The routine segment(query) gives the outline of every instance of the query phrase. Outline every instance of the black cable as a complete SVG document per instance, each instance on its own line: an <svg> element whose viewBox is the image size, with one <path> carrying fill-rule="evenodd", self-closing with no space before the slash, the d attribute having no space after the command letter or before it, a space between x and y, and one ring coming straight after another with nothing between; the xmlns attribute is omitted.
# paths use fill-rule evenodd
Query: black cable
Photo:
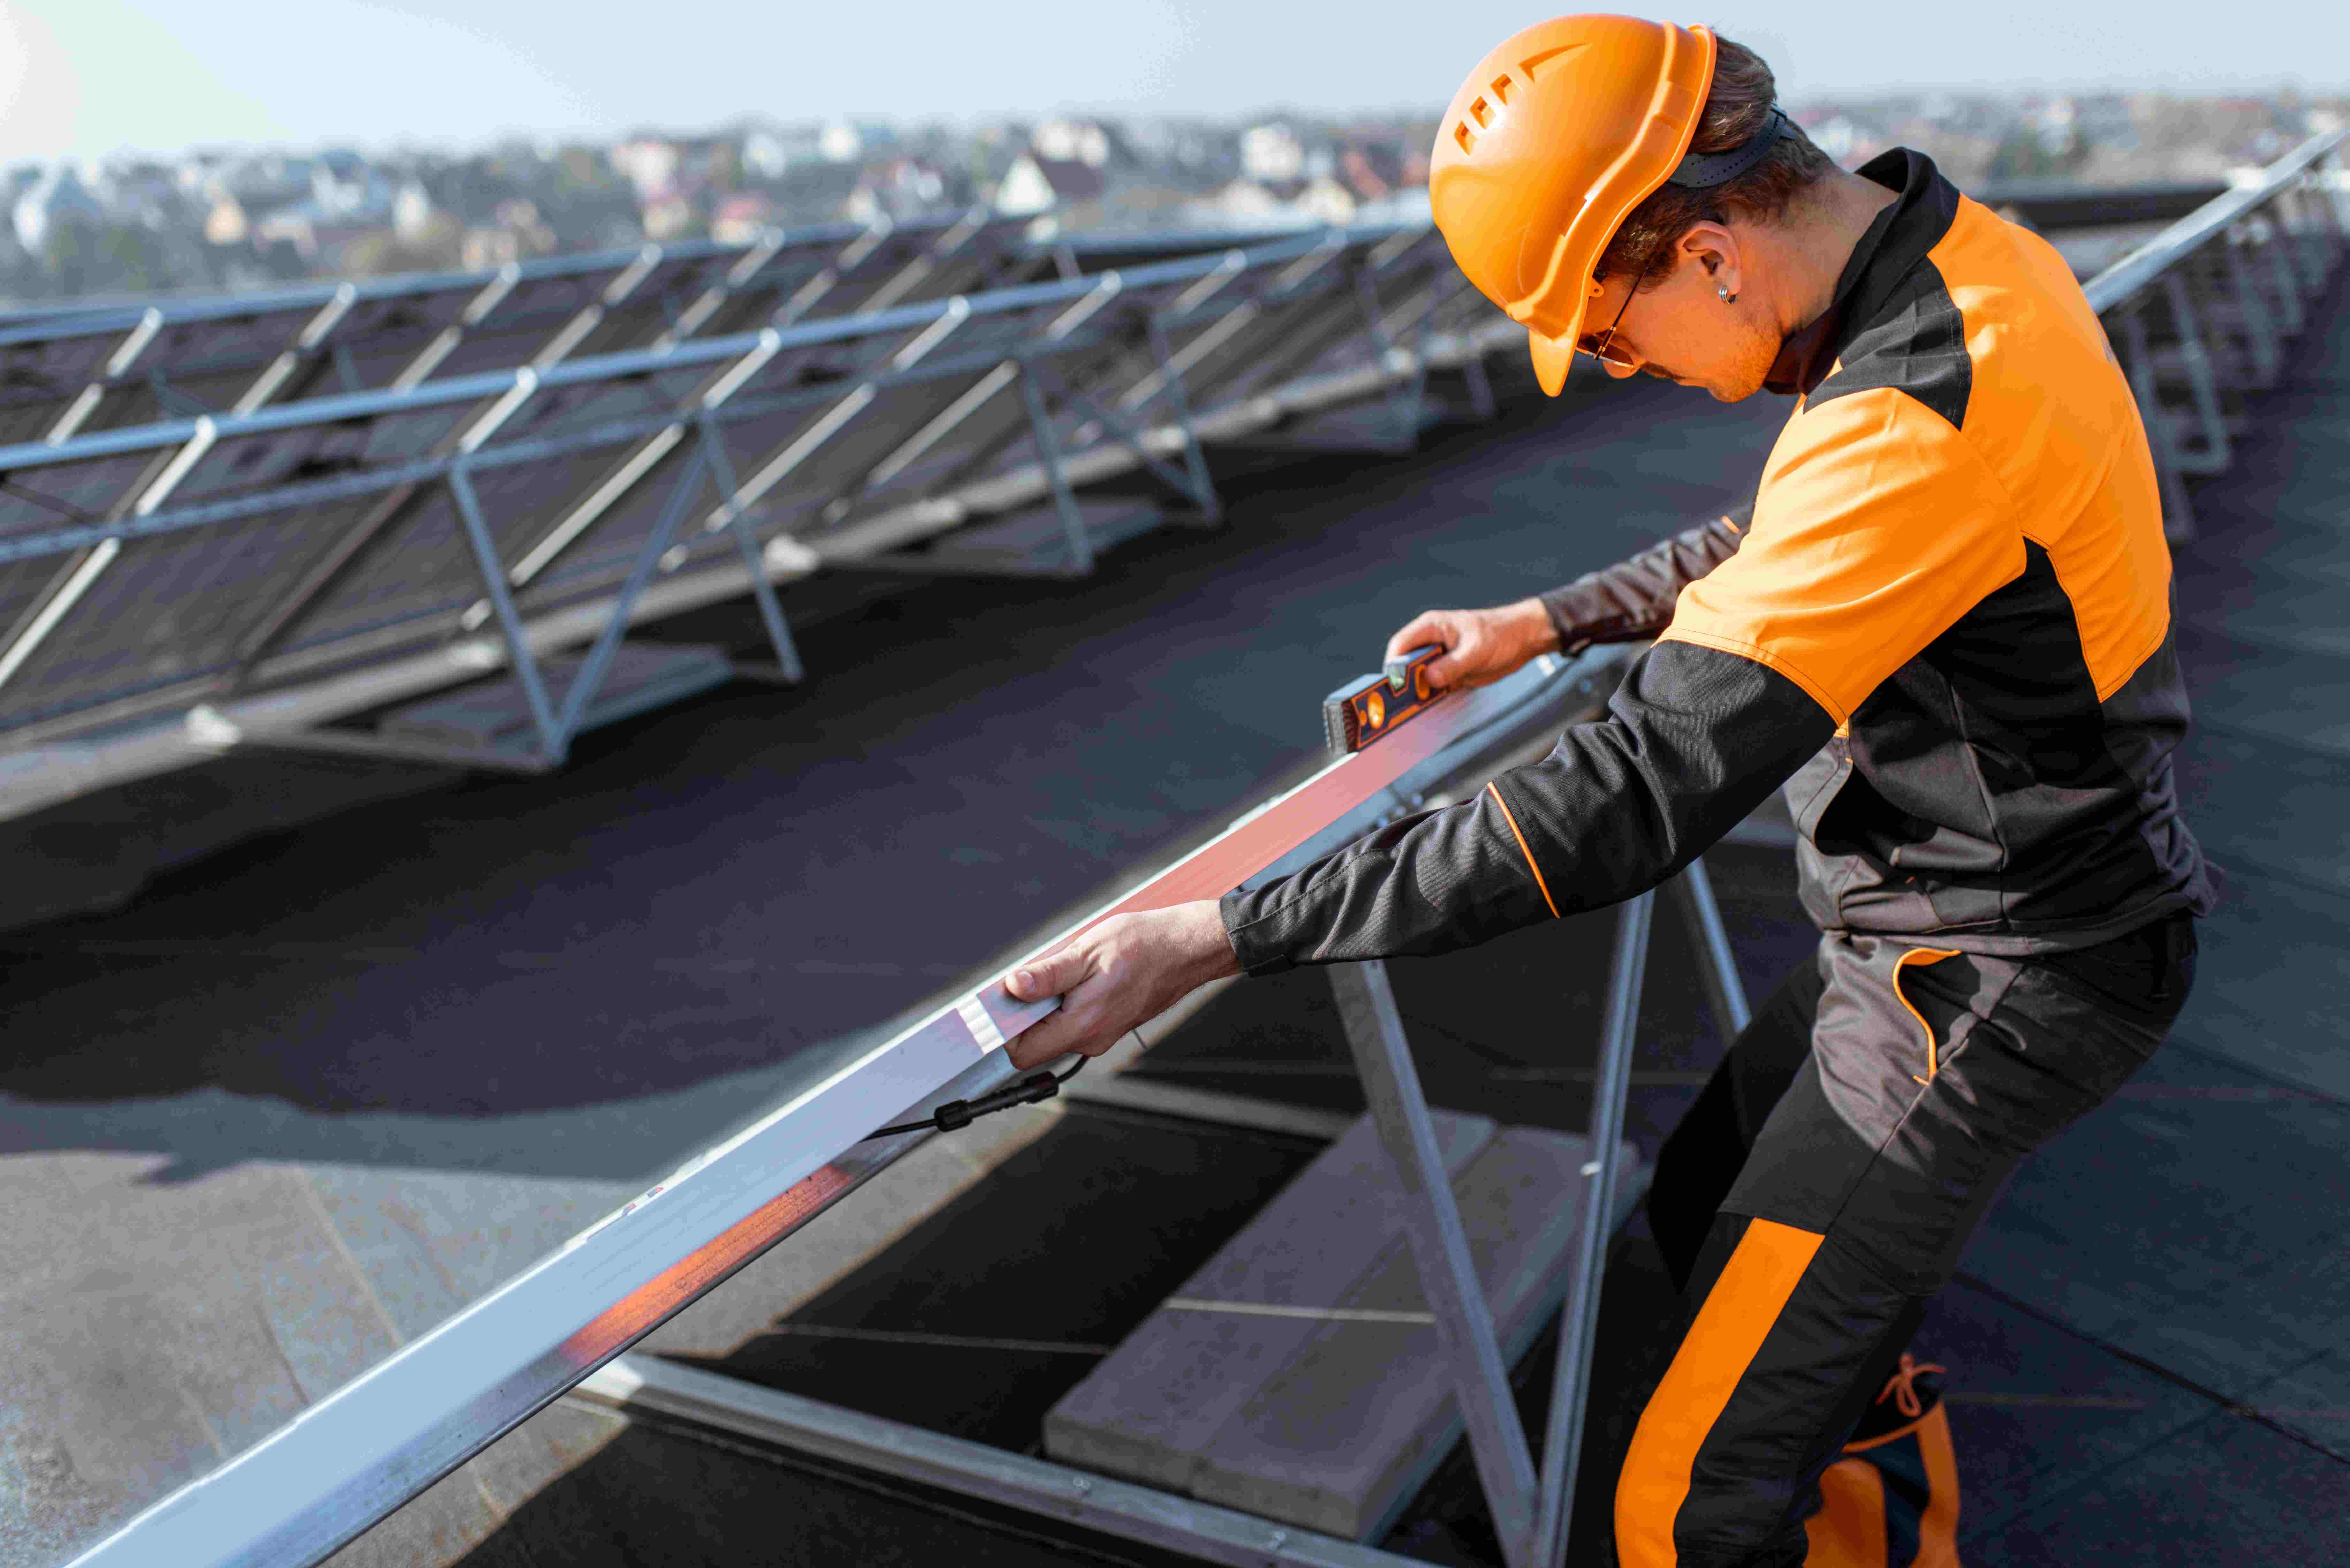
<svg viewBox="0 0 2350 1568"><path fill-rule="evenodd" d="M1060 1086L1075 1077L1090 1058L1081 1055L1066 1074L1055 1076L1049 1070L1035 1074L1014 1084L970 1100L949 1101L937 1107L929 1118L881 1127L859 1141L928 1130L951 1131L968 1126L976 1117L1053 1098L1059 1093ZM1139 1044L1147 1048L1139 1029L1132 1031Z"/></svg>
<svg viewBox="0 0 2350 1568"><path fill-rule="evenodd" d="M1052 1098L1059 1093L1059 1086L1076 1075L1088 1058L1081 1056L1066 1074L1056 1077L1049 1071L1039 1073L974 1099L949 1101L938 1106L928 1119L885 1127L867 1136L867 1139L927 1130L957 1130L979 1116Z"/></svg>

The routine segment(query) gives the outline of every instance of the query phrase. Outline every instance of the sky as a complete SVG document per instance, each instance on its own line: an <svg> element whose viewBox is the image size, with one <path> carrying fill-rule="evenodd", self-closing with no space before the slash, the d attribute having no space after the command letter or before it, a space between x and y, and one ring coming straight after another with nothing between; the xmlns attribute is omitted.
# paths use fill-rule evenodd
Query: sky
<svg viewBox="0 0 2350 1568"><path fill-rule="evenodd" d="M1261 109L1438 109L1485 50L1550 7L1482 0L912 0L847 5L786 0L0 0L0 162L176 150L204 144L473 147L508 132L606 135L638 128L701 129L754 114L785 120L846 115L915 122L1083 109L1232 116ZM2350 83L2350 5L2336 0L2237 0L2221 10L2176 0L1977 0L1957 8L1849 0L1742 3L1690 17L1764 53L1791 101L1903 87L2141 87L2179 91L2341 90Z"/></svg>

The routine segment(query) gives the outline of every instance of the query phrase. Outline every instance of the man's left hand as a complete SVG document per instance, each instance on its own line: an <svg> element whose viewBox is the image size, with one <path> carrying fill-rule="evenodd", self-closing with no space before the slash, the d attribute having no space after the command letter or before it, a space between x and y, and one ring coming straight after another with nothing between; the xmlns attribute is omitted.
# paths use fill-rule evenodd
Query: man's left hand
<svg viewBox="0 0 2350 1568"><path fill-rule="evenodd" d="M1112 917L1084 931L1051 954L1023 965L1005 977L1006 989L1022 1002L1056 994L1064 998L1062 1007L1008 1044L1013 1065L1024 1070L1070 1053L1098 1056L1130 1031L1154 1018L1203 982L1241 972L1215 899Z"/></svg>

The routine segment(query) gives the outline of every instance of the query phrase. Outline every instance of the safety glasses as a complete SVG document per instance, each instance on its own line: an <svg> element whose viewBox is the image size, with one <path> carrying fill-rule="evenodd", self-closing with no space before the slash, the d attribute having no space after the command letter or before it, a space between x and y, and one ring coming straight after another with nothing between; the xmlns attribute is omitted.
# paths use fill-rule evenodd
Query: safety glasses
<svg viewBox="0 0 2350 1568"><path fill-rule="evenodd" d="M1638 363L1614 345L1614 337L1622 317L1638 290L1639 280L1636 278L1613 320L1606 330L1596 337L1586 334L1577 338L1576 350L1591 355L1604 365L1627 372L1638 369Z"/></svg>

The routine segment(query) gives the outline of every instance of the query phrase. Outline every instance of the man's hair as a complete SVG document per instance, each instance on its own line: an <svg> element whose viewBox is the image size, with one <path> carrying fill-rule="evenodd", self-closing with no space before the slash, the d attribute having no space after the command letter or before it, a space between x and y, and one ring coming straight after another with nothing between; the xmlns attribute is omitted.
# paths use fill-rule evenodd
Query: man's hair
<svg viewBox="0 0 2350 1568"><path fill-rule="evenodd" d="M1659 286L1671 271L1667 254L1690 228L1700 222L1776 222L1798 195L1835 166L1791 119L1756 166L1722 185L1699 191L1663 184L1636 206L1602 252L1596 275L1604 278L1629 273L1644 289ZM1743 145L1763 128L1774 105L1775 81L1767 63L1752 51L1726 38L1717 38L1714 77L1688 151L1700 154L1726 153Z"/></svg>

